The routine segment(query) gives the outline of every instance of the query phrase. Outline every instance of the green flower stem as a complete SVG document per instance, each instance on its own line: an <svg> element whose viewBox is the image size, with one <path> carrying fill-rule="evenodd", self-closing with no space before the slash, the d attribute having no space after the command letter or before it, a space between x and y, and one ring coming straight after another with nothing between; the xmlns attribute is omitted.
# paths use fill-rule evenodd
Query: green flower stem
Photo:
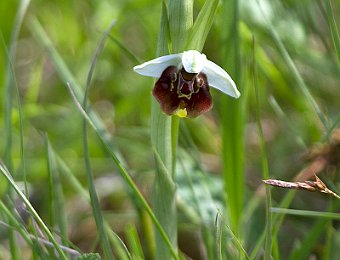
<svg viewBox="0 0 340 260"><path fill-rule="evenodd" d="M175 116L170 117L165 115L160 111L159 105L153 98L151 113L151 141L155 151L157 170L154 183L153 192L153 205L155 214L160 223L167 235L173 247L177 250L177 222L176 199L176 189L174 179L175 172L176 150L178 138L179 118ZM193 0L173 0L169 2L169 16L165 4L163 3L162 13L159 37L158 43L157 56L169 54L169 38L171 38L172 53L178 53L183 51L187 40L187 36L193 24ZM156 259L171 259L169 250L158 232L156 232L156 251L155 253Z"/></svg>

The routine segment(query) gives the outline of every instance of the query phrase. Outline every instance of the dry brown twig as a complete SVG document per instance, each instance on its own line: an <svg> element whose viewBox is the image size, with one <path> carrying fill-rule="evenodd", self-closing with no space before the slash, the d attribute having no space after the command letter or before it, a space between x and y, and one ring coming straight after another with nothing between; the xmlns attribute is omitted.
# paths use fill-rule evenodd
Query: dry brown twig
<svg viewBox="0 0 340 260"><path fill-rule="evenodd" d="M293 189L307 190L310 191L315 192L319 192L331 195L337 198L338 199L340 199L340 196L338 195L327 187L324 182L320 181L322 180L315 175L314 174L315 181L294 182L289 182L278 180L273 179L263 180L264 183L270 185L278 187Z"/></svg>

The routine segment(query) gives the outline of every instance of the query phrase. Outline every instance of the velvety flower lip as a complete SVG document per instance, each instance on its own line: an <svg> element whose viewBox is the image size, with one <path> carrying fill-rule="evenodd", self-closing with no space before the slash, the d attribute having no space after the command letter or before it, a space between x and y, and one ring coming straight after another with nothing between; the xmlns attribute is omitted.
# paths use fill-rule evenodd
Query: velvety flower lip
<svg viewBox="0 0 340 260"><path fill-rule="evenodd" d="M235 98L240 98L240 93L237 88L236 85L228 73L219 66L213 62L207 59L205 55L195 50L189 50L182 53L177 54L173 54L162 56L144 63L140 65L134 67L134 71L141 75L148 76L156 78L160 78L162 74L165 69L171 66L175 66L180 71L183 67L186 72L191 73L203 73L206 75L209 85L210 86L221 91L222 92Z"/></svg>

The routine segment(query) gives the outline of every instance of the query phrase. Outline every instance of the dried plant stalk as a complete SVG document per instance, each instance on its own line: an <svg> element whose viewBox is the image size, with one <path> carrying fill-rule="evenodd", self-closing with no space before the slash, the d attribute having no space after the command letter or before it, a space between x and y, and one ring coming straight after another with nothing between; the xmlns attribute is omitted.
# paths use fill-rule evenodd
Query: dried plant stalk
<svg viewBox="0 0 340 260"><path fill-rule="evenodd" d="M339 199L340 199L340 196L338 195L327 187L324 182L320 181L322 180L315 175L314 174L315 181L294 182L290 182L278 180L273 179L263 180L264 183L270 185L277 187L287 188L292 189L299 189L306 190L314 192L319 192L331 195Z"/></svg>

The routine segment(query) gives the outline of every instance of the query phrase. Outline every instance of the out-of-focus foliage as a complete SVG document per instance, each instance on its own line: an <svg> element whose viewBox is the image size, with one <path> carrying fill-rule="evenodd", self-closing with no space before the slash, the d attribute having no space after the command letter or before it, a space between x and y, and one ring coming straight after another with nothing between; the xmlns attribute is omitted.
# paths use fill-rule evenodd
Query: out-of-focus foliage
<svg viewBox="0 0 340 260"><path fill-rule="evenodd" d="M151 0L127 1L123 0L77 0L65 1L32 0L30 4L19 35L13 66L19 90L23 115L24 139L27 177L32 203L43 218L47 218L47 169L44 133L46 133L55 150L85 187L86 181L83 160L81 124L82 118L52 61L33 33L32 21L36 18L40 22L54 46L80 85L85 86L86 78L97 44L113 19L117 21L97 62L90 95L91 106L99 114L112 136L112 143L121 154L122 158L137 184L145 195L149 195L154 172L154 164L149 129L151 92L153 81L135 74L131 68L138 63L122 46L138 57L139 61L147 61L155 57L161 10L161 1ZM274 1L264 0L254 1L242 0L240 4L240 44L242 63L242 84L249 89L249 115L246 126L246 186L245 205L258 195L257 190L261 184L261 167L258 135L256 125L254 94L251 75L252 35L255 40L255 52L263 127L271 176L279 179L290 180L306 166L303 155L312 145L321 141L328 125L324 126L301 90L292 70L286 62L269 29L268 22L272 24L286 48L299 73L329 124L339 116L340 84L340 72L327 20L327 15L322 1ZM180 150L178 168L179 234L180 248L194 259L204 259L200 246L202 225L214 229L213 217L209 211L212 206L215 210L223 205L221 177L220 97L217 91L212 90L215 106L211 112L194 120L182 120L179 141ZM116 172L115 168L94 133L89 131L90 152L98 192L105 215L114 230L119 234L123 234L125 225L132 222L138 225L143 213L136 211L128 190ZM96 231L89 206L73 188L65 175L62 182L71 241L85 252L91 251L95 243ZM4 44L8 49L19 1L0 1L0 32L2 40L0 52L0 160L4 152L4 125L5 83L8 77L6 70L8 59ZM303 218L287 217L279 235L279 252L285 259L305 238L314 222ZM223 63L219 45L215 39L226 32L220 25L223 19L219 8L203 51L209 58L218 64ZM261 203L245 223L246 235L246 249L251 252L264 227L264 211ZM300 209L326 211L331 198L301 191L296 196L291 207ZM12 155L16 182L23 181L20 148L19 116L16 108L12 113L13 125ZM339 169L330 169L324 177L332 184L331 189L339 192ZM319 239L311 248L307 255L322 255L318 250L326 245L321 234ZM284 196L286 190L274 189L273 194L274 206ZM340 25L339 4L333 0L336 23ZM195 16L205 1L195 1ZM148 246L146 236L140 236L146 253ZM0 176L0 194L4 194L5 184ZM18 108L18 102L13 97L14 107ZM6 241L6 236L0 235L1 242Z"/></svg>

